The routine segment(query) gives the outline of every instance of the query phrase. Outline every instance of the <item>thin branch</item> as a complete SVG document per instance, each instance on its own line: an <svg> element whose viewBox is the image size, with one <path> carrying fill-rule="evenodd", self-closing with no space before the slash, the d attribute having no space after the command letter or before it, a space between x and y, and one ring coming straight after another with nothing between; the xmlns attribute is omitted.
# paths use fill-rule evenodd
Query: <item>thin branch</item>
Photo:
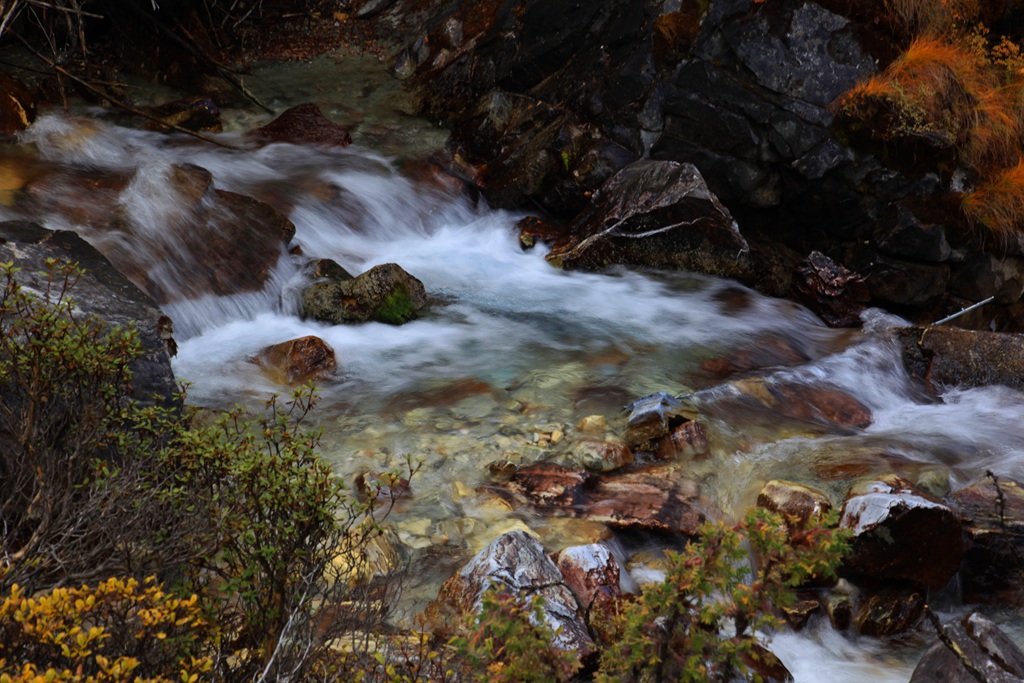
<svg viewBox="0 0 1024 683"><path fill-rule="evenodd" d="M100 89L68 71L32 48L24 39L18 36L23 45L46 63L59 74L63 75L117 107L123 110L162 126L218 146L227 149L239 151L238 147L175 124L169 123L136 108L119 101Z"/></svg>

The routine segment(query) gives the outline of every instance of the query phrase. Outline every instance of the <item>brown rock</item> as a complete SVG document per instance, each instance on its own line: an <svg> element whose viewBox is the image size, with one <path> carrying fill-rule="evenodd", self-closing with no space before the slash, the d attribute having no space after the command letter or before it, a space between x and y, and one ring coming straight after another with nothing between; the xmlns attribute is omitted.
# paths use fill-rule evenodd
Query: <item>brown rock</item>
<svg viewBox="0 0 1024 683"><path fill-rule="evenodd" d="M654 451L662 438L670 435L675 427L690 419L688 415L694 414L679 399L665 392L661 392L638 399L629 406L630 411L625 436L626 443L636 450Z"/></svg>
<svg viewBox="0 0 1024 683"><path fill-rule="evenodd" d="M340 147L348 146L352 141L349 131L328 119L315 104L307 103L290 108L269 123L250 132L250 136L277 142L316 144Z"/></svg>
<svg viewBox="0 0 1024 683"><path fill-rule="evenodd" d="M336 368L336 358L334 350L324 341L314 336L305 336L268 347L263 350L252 360L286 384L299 384L323 379L333 374Z"/></svg>
<svg viewBox="0 0 1024 683"><path fill-rule="evenodd" d="M864 428L872 423L871 411L853 396L836 387L795 383L775 377L739 379L695 394L694 398L701 411L713 415L734 415L735 411L750 413L753 418L759 413L769 422L778 423L781 417L807 424L814 424L837 429Z"/></svg>
<svg viewBox="0 0 1024 683"><path fill-rule="evenodd" d="M581 610L586 613L598 593L614 597L620 595L620 565L607 546L601 543L585 545L568 547L558 552L554 559L564 581L576 598Z"/></svg>
<svg viewBox="0 0 1024 683"><path fill-rule="evenodd" d="M917 592L906 592L892 591L871 596L862 603L854 619L858 632L864 635L877 637L894 635L912 630L923 620L926 604L925 599Z"/></svg>
<svg viewBox="0 0 1024 683"><path fill-rule="evenodd" d="M943 385L970 387L1001 384L1016 389L1024 388L1024 335L974 331L944 326L935 326L926 328L912 327L896 330L896 337L902 349L904 363L911 374L924 380L931 391L935 392Z"/></svg>
<svg viewBox="0 0 1024 683"><path fill-rule="evenodd" d="M672 460L682 457L697 458L709 454L709 445L706 431L701 423L693 420L687 420L673 429L670 434L661 438L657 444L655 453L660 460Z"/></svg>
<svg viewBox="0 0 1024 683"><path fill-rule="evenodd" d="M985 478L967 488L955 493L953 497L957 507L964 519L964 530L969 541L960 572L960 582L965 601L1018 605L1024 604L1024 488L1020 483L1008 480L998 480L998 486L992 478Z"/></svg>
<svg viewBox="0 0 1024 683"><path fill-rule="evenodd" d="M776 335L770 335L757 340L756 344L739 350L727 357L709 359L703 362L701 367L704 373L713 379L722 379L738 374L772 367L788 367L802 363L810 359L809 355L799 348L796 343Z"/></svg>
<svg viewBox="0 0 1024 683"><path fill-rule="evenodd" d="M878 579L905 580L924 588L939 589L946 585L957 571L964 552L961 523L958 515L948 507L927 497L909 482L894 476L887 476L875 481L862 483L852 490L844 505L840 526L853 530L852 548L845 565L862 574Z"/></svg>
<svg viewBox="0 0 1024 683"><path fill-rule="evenodd" d="M566 238L564 227L549 220L532 216L529 216L520 220L515 226L519 231L519 238L520 246L525 250L531 249L538 243L550 245L555 243L559 240Z"/></svg>
<svg viewBox="0 0 1024 683"><path fill-rule="evenodd" d="M543 514L569 515L607 523L612 526L674 532L695 535L705 516L698 508L699 492L696 482L666 470L651 470L601 476L575 470L550 463L539 463L518 469L504 485L509 490Z"/></svg>
<svg viewBox="0 0 1024 683"><path fill-rule="evenodd" d="M833 507L824 492L809 486L782 480L773 480L764 485L758 496L757 505L784 516L794 529L804 528L809 521L819 519Z"/></svg>
<svg viewBox="0 0 1024 683"><path fill-rule="evenodd" d="M787 607L782 608L783 614L788 624L796 631L803 629L813 615L821 609L821 603L815 599L802 599Z"/></svg>

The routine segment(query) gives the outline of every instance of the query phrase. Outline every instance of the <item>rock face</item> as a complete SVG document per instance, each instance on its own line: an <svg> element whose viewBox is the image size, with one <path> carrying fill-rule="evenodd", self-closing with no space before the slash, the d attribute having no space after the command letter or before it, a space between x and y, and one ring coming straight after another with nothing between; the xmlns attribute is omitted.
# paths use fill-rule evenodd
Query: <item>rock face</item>
<svg viewBox="0 0 1024 683"><path fill-rule="evenodd" d="M924 597L920 593L894 590L872 595L862 602L854 618L854 624L860 634L875 637L885 637L907 632L918 626L923 619L926 605Z"/></svg>
<svg viewBox="0 0 1024 683"><path fill-rule="evenodd" d="M576 598L581 610L586 614L597 596L617 597L621 595L620 582L621 569L618 562L606 546L600 542L586 545L569 547L558 552L554 560L566 584Z"/></svg>
<svg viewBox="0 0 1024 683"><path fill-rule="evenodd" d="M583 439L573 447L573 454L574 460L587 469L598 472L609 472L634 464L634 455L626 444L618 440L606 441L601 441L594 439Z"/></svg>
<svg viewBox="0 0 1024 683"><path fill-rule="evenodd" d="M591 268L614 262L725 272L776 296L792 290L792 276L829 323L854 324L864 296L923 322L936 319L994 293L999 303L961 322L982 329L993 323L1004 329L1024 326L1024 304L1014 305L1024 287L1023 245L998 245L967 229L958 207L960 196L950 177L918 162L921 145L893 153L858 134L838 99L858 82L877 73L897 56L901 39L888 5L880 1L793 0L649 3L642 0L610 0L596 5L565 0L429 0L413 3L393 2L378 20L389 29L412 27L429 15L427 36L415 31L399 65L423 87L423 111L453 128L452 147L463 171L493 204L505 207L541 206L547 213L571 221L577 231L561 260L564 265ZM629 234L690 222L694 216L635 224L601 221L588 200L604 201L606 184L632 166L652 168L658 160L696 168L709 189L739 222L750 249L737 263L727 263L724 253L694 251L692 244L709 221L631 241ZM651 194L632 193L641 207L654 201L666 186L660 178L636 177L637 184L650 183ZM830 276L814 264L823 257L835 265ZM604 239L587 240L616 225Z"/></svg>
<svg viewBox="0 0 1024 683"><path fill-rule="evenodd" d="M498 538L470 560L457 574L444 583L431 611L439 617L446 615L457 617L479 610L483 593L492 586L529 599L536 595L544 597L544 619L556 634L553 643L556 648L579 653L584 658L594 650L594 643L580 614L579 607L572 593L564 583L561 573L536 539L523 531L513 531Z"/></svg>
<svg viewBox="0 0 1024 683"><path fill-rule="evenodd" d="M938 640L926 650L914 671L910 683L975 683L979 680L989 683L1020 683L1024 678L1024 655L1014 642L993 623L980 614L973 612L958 620L944 624L945 631L959 652L955 654L944 642ZM969 671L963 660L968 662L974 672Z"/></svg>
<svg viewBox="0 0 1024 683"><path fill-rule="evenodd" d="M352 279L328 279L311 284L302 293L303 317L336 324L374 321L397 325L412 320L427 303L427 297L422 283L395 264L391 263L377 266Z"/></svg>
<svg viewBox="0 0 1024 683"><path fill-rule="evenodd" d="M937 326L924 328L914 327L897 329L896 338L902 350L904 363L911 374L925 381L929 389L934 392L944 386L972 387L999 384L1018 389L1024 388L1024 335L972 331L952 327Z"/></svg>
<svg viewBox="0 0 1024 683"><path fill-rule="evenodd" d="M925 496L910 483L895 476L888 475L876 481L862 482L851 491L844 505L840 525L853 531L852 548L845 564L851 569L874 579L903 580L928 589L942 589L957 572L964 552L961 523L958 515L948 507Z"/></svg>
<svg viewBox="0 0 1024 683"><path fill-rule="evenodd" d="M1019 605L1024 604L1024 494L1024 488L1017 482L1000 480L998 484L987 478L955 493L953 498L964 519L964 527L969 543L961 566L960 579L964 599L971 602Z"/></svg>
<svg viewBox="0 0 1024 683"><path fill-rule="evenodd" d="M12 136L16 133L25 129L36 119L36 106L35 101L28 89L17 79L0 71L0 136Z"/></svg>
<svg viewBox="0 0 1024 683"><path fill-rule="evenodd" d="M263 349L252 361L264 368L279 380L291 385L324 379L334 373L337 364L335 352L327 343L315 336L306 336L277 344Z"/></svg>
<svg viewBox="0 0 1024 683"><path fill-rule="evenodd" d="M606 523L613 527L672 532L694 535L705 518L700 506L698 486L694 481L667 471L651 470L601 476L575 470L550 463L540 463L518 469L504 484L505 488L543 514L578 517Z"/></svg>
<svg viewBox="0 0 1024 683"><path fill-rule="evenodd" d="M695 166L668 161L645 160L634 162L620 171L603 185L589 206L569 228L570 242L556 246L548 256L549 261L567 268L598 269L613 264L628 264L699 271L729 277L749 277L749 247L732 217L708 188Z"/></svg>
<svg viewBox="0 0 1024 683"><path fill-rule="evenodd" d="M134 397L144 404L157 403L170 406L177 404L174 395L178 389L169 360L175 349L170 319L163 315L152 300L116 270L106 258L77 235L69 231L50 231L32 223L20 222L1 222L0 227L0 260L14 262L21 270L17 276L20 283L41 290L43 279L38 273L46 271L46 258L57 258L78 263L85 273L72 291L78 312L88 315L96 315L110 325L136 326L142 347L142 356L131 364L133 375Z"/></svg>

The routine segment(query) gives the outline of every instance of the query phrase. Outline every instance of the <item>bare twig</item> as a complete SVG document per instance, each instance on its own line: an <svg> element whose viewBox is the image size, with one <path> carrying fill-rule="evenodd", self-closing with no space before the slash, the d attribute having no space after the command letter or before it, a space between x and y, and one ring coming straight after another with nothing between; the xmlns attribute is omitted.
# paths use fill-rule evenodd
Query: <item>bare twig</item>
<svg viewBox="0 0 1024 683"><path fill-rule="evenodd" d="M938 616L926 604L925 613L927 617L932 624L940 641L956 656L960 663L969 674L980 683L987 683L987 679L983 672L979 669L970 661L962 650L953 640L941 622Z"/></svg>
<svg viewBox="0 0 1024 683"><path fill-rule="evenodd" d="M1006 527L1005 516L1005 498L997 476L990 470L986 470L986 476L991 479L996 491L997 501L999 516L1000 526L1004 531Z"/></svg>
<svg viewBox="0 0 1024 683"><path fill-rule="evenodd" d="M25 40L18 36L23 45L51 67L57 74L62 75L74 81L83 87L119 108L130 113L165 127L226 149L239 150L239 148L211 137L165 121L136 108L118 101L107 93L68 71L32 48Z"/></svg>

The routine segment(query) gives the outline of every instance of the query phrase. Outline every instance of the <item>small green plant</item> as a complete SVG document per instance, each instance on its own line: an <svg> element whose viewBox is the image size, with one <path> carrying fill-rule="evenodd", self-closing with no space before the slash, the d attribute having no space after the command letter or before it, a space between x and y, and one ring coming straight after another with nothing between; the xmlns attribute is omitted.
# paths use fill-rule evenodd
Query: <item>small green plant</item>
<svg viewBox="0 0 1024 683"><path fill-rule="evenodd" d="M609 644L602 653L597 681L605 683L632 681L704 683L760 679L753 665L766 657L757 634L769 634L782 623L776 611L795 602L795 589L816 577L832 575L848 546L848 533L830 528L835 515L790 534L782 517L757 507L748 512L743 522L733 528L721 523L706 523L700 531L699 541L690 543L682 553L671 553L665 582L645 586L639 600L625 604L619 613L611 618ZM756 566L751 568L748 559L752 553Z"/></svg>

